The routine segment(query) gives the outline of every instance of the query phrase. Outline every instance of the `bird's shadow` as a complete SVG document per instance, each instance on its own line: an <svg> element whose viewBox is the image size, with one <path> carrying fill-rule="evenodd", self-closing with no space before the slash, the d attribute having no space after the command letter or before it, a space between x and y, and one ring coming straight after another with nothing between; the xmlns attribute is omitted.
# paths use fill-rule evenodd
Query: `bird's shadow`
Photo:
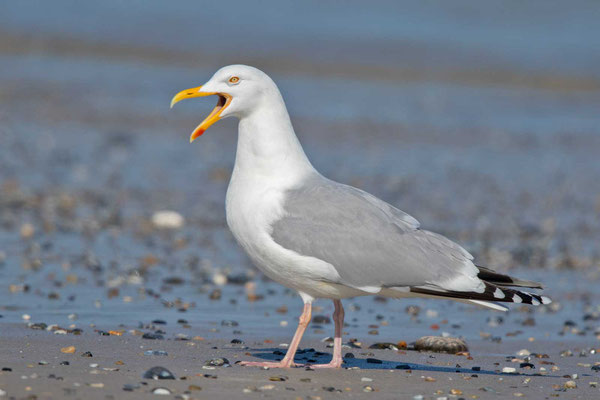
<svg viewBox="0 0 600 400"><path fill-rule="evenodd" d="M457 367L449 367L410 363L393 361L371 358L354 358L344 357L344 361L343 368L350 368L357 367L361 369L388 370L398 369L403 370L455 373L464 373L484 375L509 376L543 376L535 373L528 374L524 373L504 373L491 370ZM332 357L331 354L317 351L313 349L303 349L298 351L294 360L297 364L324 364L330 362ZM283 357L285 353L281 349L273 348L261 349L249 349L254 357L269 361L280 361ZM553 377L548 375L542 375L546 377Z"/></svg>

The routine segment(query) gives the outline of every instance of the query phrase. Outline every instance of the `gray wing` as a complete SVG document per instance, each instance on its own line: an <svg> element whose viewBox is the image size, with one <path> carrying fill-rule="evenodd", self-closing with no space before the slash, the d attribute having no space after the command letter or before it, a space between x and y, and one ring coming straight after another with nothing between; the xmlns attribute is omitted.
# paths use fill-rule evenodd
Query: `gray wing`
<svg viewBox="0 0 600 400"><path fill-rule="evenodd" d="M477 277L478 270L471 261L473 257L460 246L440 235L419 229L419 222L409 215L361 190L331 181L321 176L313 176L301 186L286 193L284 206L285 216L272 224L272 236L276 243L299 254L318 258L334 266L340 277L339 283L369 291L375 292L384 287L420 286L462 291L482 290L483 284Z"/></svg>

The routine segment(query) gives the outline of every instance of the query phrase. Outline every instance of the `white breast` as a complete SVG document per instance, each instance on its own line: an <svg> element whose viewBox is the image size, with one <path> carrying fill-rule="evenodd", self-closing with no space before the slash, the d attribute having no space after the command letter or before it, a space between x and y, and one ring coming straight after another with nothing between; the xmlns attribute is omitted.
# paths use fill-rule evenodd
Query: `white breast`
<svg viewBox="0 0 600 400"><path fill-rule="evenodd" d="M286 286L306 293L315 297L345 297L350 295L354 296L364 294L352 289L325 283L337 280L339 276L334 267L328 263L313 257L305 256L284 248L275 242L271 236L271 225L283 215L284 211L285 191L283 181L276 185L276 180L234 173L227 191L226 204L227 223L234 236L256 266L270 278ZM349 289L352 293L346 293Z"/></svg>

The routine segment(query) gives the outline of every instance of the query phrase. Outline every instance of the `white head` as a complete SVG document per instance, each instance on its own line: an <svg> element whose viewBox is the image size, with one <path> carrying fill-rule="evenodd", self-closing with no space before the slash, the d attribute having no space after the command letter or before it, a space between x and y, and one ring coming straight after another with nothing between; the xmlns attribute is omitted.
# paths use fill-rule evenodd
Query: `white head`
<svg viewBox="0 0 600 400"><path fill-rule="evenodd" d="M178 102L187 98L217 95L219 98L216 106L206 119L192 132L190 139L190 143L201 135L213 124L217 121L230 116L241 118L251 113L274 96L279 100L281 97L276 85L265 73L254 67L243 65L230 65L219 69L205 85L181 91L172 98L171 107Z"/></svg>

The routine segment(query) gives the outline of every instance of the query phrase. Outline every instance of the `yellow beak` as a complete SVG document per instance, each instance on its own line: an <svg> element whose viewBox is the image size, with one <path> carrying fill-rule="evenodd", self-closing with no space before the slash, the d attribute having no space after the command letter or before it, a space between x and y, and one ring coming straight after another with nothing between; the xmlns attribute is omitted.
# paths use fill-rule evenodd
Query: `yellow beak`
<svg viewBox="0 0 600 400"><path fill-rule="evenodd" d="M218 95L219 97L217 104L210 114L200 123L192 133L190 137L190 143L200 136L212 125L219 120L222 112L231 102L232 97L225 93L207 92L200 92L201 87L192 88L184 90L176 94L171 101L171 108L178 102L184 99L196 97L203 97L213 95Z"/></svg>

